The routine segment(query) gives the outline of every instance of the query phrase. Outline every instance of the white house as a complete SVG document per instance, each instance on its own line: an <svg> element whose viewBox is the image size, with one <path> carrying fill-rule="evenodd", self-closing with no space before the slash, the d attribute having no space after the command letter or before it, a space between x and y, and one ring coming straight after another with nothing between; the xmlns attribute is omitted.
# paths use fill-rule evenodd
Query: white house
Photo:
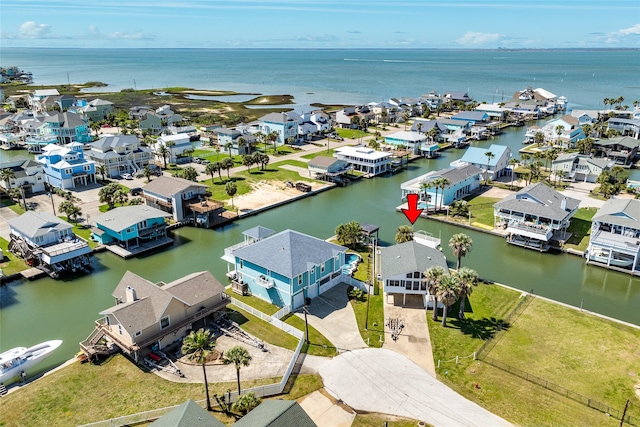
<svg viewBox="0 0 640 427"><path fill-rule="evenodd" d="M377 151L371 148L362 146L343 146L335 149L334 157L340 160L345 160L353 170L363 172L369 176L373 176L387 172L390 168L390 164L392 160L392 153Z"/></svg>
<svg viewBox="0 0 640 427"><path fill-rule="evenodd" d="M162 155L160 153L160 147L165 146L169 149L169 162L174 163L177 161L177 157L184 154L185 151L193 149L193 145L188 134L177 134L175 135L164 135L159 137L155 145L154 144L155 155L158 160L163 161Z"/></svg>
<svg viewBox="0 0 640 427"><path fill-rule="evenodd" d="M9 181L9 187L4 180L0 180L0 185L7 190L10 188L20 188L24 193L25 197L29 197L33 193L45 191L46 174L41 163L21 157L16 157L8 161L0 163L0 170L9 169L13 171L13 176Z"/></svg>
<svg viewBox="0 0 640 427"><path fill-rule="evenodd" d="M153 153L150 148L141 145L141 143L135 135L122 135L107 135L90 144L90 150L86 151L86 157L95 162L96 168L104 166L106 176L111 178L118 177L124 173L136 174L146 166L148 166L153 157Z"/></svg>
<svg viewBox="0 0 640 427"><path fill-rule="evenodd" d="M509 147L497 144L493 144L487 149L476 147L469 147L461 158L451 163L451 167L457 167L466 164L471 164L483 170L487 175L487 179L493 179L510 174L509 163L511 156L511 151Z"/></svg>

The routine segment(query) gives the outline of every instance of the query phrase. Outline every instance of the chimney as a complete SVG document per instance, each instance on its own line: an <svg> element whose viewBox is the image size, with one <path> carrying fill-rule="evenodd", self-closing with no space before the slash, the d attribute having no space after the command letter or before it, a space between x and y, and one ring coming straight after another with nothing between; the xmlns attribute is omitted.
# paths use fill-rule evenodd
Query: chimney
<svg viewBox="0 0 640 427"><path fill-rule="evenodd" d="M126 299L125 297L125 302L133 302L137 300L138 299L137 296L135 289L129 286L126 287L125 293Z"/></svg>
<svg viewBox="0 0 640 427"><path fill-rule="evenodd" d="M565 198L563 198L561 202L561 209L564 211L568 210L567 209L567 199Z"/></svg>

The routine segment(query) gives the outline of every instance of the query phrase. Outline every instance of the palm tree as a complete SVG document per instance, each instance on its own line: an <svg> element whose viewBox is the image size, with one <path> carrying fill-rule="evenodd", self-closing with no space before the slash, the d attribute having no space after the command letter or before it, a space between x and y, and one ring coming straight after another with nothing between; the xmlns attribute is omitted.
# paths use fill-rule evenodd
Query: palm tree
<svg viewBox="0 0 640 427"><path fill-rule="evenodd" d="M544 144L545 137L544 133L540 131L539 131L534 134L534 141L538 146L542 145L543 142Z"/></svg>
<svg viewBox="0 0 640 427"><path fill-rule="evenodd" d="M478 275L476 271L471 269L467 267L462 267L457 271L457 275L458 279L460 285L458 293L458 297L461 299L459 315L458 318L463 321L465 317L464 313L466 300L471 294L474 286L477 286L478 282Z"/></svg>
<svg viewBox="0 0 640 427"><path fill-rule="evenodd" d="M248 168L248 172L250 173L250 168L251 166L254 162L253 156L249 155L243 155L242 158L242 164Z"/></svg>
<svg viewBox="0 0 640 427"><path fill-rule="evenodd" d="M237 372L237 377L238 395L242 394L241 393L240 376L240 371L241 367L249 367L252 357L246 348L239 346L234 346L225 352L223 360L224 364L234 364Z"/></svg>
<svg viewBox="0 0 640 427"><path fill-rule="evenodd" d="M513 188L513 184L515 176L515 167L519 162L519 160L515 158L511 158L509 161L509 163L511 166L511 188Z"/></svg>
<svg viewBox="0 0 640 427"><path fill-rule="evenodd" d="M11 179L15 179L15 173L13 169L7 168L3 168L5 169L0 170L0 178L5 182L6 186L7 192L11 192Z"/></svg>
<svg viewBox="0 0 640 427"><path fill-rule="evenodd" d="M224 146L224 148L228 150L229 158L232 158L231 149L233 146L234 145L230 142L227 142Z"/></svg>
<svg viewBox="0 0 640 427"><path fill-rule="evenodd" d="M615 166L613 166L610 170L610 172L613 176L616 183L618 183L618 176L626 170L621 166L617 165Z"/></svg>
<svg viewBox="0 0 640 427"><path fill-rule="evenodd" d="M279 134L276 130L272 131L267 135L268 140L272 142L273 142L274 150L274 156L277 152L277 143L279 136Z"/></svg>
<svg viewBox="0 0 640 427"><path fill-rule="evenodd" d="M441 188L442 192L440 200L440 210L442 210L442 206L444 197L444 189L450 185L450 181L448 178L444 177L443 177L439 179L439 187Z"/></svg>
<svg viewBox="0 0 640 427"><path fill-rule="evenodd" d="M467 235L463 233L457 233L452 236L449 241L449 247L452 251L454 255L457 259L457 269L460 269L461 262L461 258L467 255L467 253L471 252L473 244L473 240Z"/></svg>
<svg viewBox="0 0 640 427"><path fill-rule="evenodd" d="M441 278L439 285L437 293L438 298L442 303L444 307L443 310L443 315L442 326L446 326L447 312L449 307L454 304L457 298L459 291L460 284L457 275L446 275Z"/></svg>
<svg viewBox="0 0 640 427"><path fill-rule="evenodd" d="M210 163L205 166L205 172L211 175L212 181L213 184L214 180L214 174L219 171L221 166L219 162L213 162L215 163Z"/></svg>
<svg viewBox="0 0 640 427"><path fill-rule="evenodd" d="M565 128L563 125L559 124L554 129L558 143L558 145L562 146L562 141L561 143L560 138Z"/></svg>
<svg viewBox="0 0 640 427"><path fill-rule="evenodd" d="M490 163L493 158L495 158L495 154L490 151L487 151L484 153L487 158L487 167L485 173L485 184L489 183L488 182L488 174Z"/></svg>
<svg viewBox="0 0 640 427"><path fill-rule="evenodd" d="M396 236L395 234L395 240L397 244L408 242L413 240L413 230L411 226L407 225L402 225L397 228Z"/></svg>
<svg viewBox="0 0 640 427"><path fill-rule="evenodd" d="M237 142L238 146L238 150L240 153L240 149L246 147L247 145L246 139L242 137L240 137ZM245 151L247 150L242 150Z"/></svg>
<svg viewBox="0 0 640 427"><path fill-rule="evenodd" d="M341 224L337 227L335 231L337 240L340 244L343 244L348 247L353 248L359 243L361 242L363 235L363 231L361 225L355 221L351 221L345 224Z"/></svg>
<svg viewBox="0 0 640 427"><path fill-rule="evenodd" d="M585 136L585 138L589 138L590 137L592 132L593 132L593 126L590 124L584 124L582 127L583 132Z"/></svg>
<svg viewBox="0 0 640 427"><path fill-rule="evenodd" d="M438 205L438 191L440 187L440 180L443 178L436 178L431 181L431 185L435 188L434 205L434 214L437 213Z"/></svg>
<svg viewBox="0 0 640 427"><path fill-rule="evenodd" d="M422 122L418 122L416 125L416 127L418 131L419 134L423 133L421 131L423 126Z"/></svg>
<svg viewBox="0 0 640 427"><path fill-rule="evenodd" d="M143 169L143 176L147 179L147 183L151 181L151 177L153 174L149 166L145 166Z"/></svg>
<svg viewBox="0 0 640 427"><path fill-rule="evenodd" d="M198 177L198 173L196 169L194 167L188 166L182 170L182 177L185 179L196 182Z"/></svg>
<svg viewBox="0 0 640 427"><path fill-rule="evenodd" d="M59 212L64 212L71 222L77 222L77 218L82 215L81 208L76 205L71 201L67 200L61 202L58 208Z"/></svg>
<svg viewBox="0 0 640 427"><path fill-rule="evenodd" d="M260 399L253 393L246 393L246 394L239 396L237 401L233 403L232 408L235 411L245 414L249 412L260 404Z"/></svg>
<svg viewBox="0 0 640 427"><path fill-rule="evenodd" d="M437 126L433 126L428 132L427 130L427 135L433 143L436 139L440 133L440 132Z"/></svg>
<svg viewBox="0 0 640 427"><path fill-rule="evenodd" d="M531 155L526 153L523 153L521 156L522 161L524 166L526 167L528 162L531 158Z"/></svg>
<svg viewBox="0 0 640 427"><path fill-rule="evenodd" d="M427 214L429 210L428 205L428 190L434 187L431 181L425 181L421 183L420 187L424 194L424 199L426 204L427 210Z"/></svg>
<svg viewBox="0 0 640 427"><path fill-rule="evenodd" d="M228 196L231 197L232 207L233 210L234 206L233 198L237 192L237 187L235 183L236 182L230 181L226 183L225 187L225 191Z"/></svg>
<svg viewBox="0 0 640 427"><path fill-rule="evenodd" d="M224 169L227 171L228 179L230 179L230 169L234 168L235 163L234 163L233 159L228 158L224 158L221 162L221 168L219 171L219 175L221 173L221 169Z"/></svg>
<svg viewBox="0 0 640 427"><path fill-rule="evenodd" d="M209 394L206 370L206 363L208 355L215 348L215 338L211 334L209 330L205 330L201 328L197 331L193 331L184 338L181 349L182 353L186 355L188 359L202 365L206 396L207 404L207 408L210 412L212 409Z"/></svg>
<svg viewBox="0 0 640 427"><path fill-rule="evenodd" d="M170 153L170 151L168 147L164 144L163 144L158 147L158 154L162 157L164 165L164 169L168 168L167 167L167 157Z"/></svg>
<svg viewBox="0 0 640 427"><path fill-rule="evenodd" d="M96 166L96 172L98 172L101 176L103 181L105 180L106 172L106 166L103 164L99 164L101 165Z"/></svg>
<svg viewBox="0 0 640 427"><path fill-rule="evenodd" d="M437 303L438 299L437 294L442 276L443 278L445 274L445 270L440 266L436 266L430 268L423 273L424 277L423 281L426 282L428 291L430 295L434 297L433 315L432 319L437 322Z"/></svg>

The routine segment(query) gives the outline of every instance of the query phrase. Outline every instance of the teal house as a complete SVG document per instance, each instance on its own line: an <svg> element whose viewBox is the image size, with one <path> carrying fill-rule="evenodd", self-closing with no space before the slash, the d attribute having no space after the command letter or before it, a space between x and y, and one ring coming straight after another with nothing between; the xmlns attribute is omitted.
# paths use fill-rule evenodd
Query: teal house
<svg viewBox="0 0 640 427"><path fill-rule="evenodd" d="M133 205L120 207L107 212L95 218L94 221L95 225L92 230L91 238L101 244L109 245L112 244L118 244L126 248L138 246L146 241L159 239L165 237L167 225L165 218L170 217L171 214L149 206L143 205Z"/></svg>

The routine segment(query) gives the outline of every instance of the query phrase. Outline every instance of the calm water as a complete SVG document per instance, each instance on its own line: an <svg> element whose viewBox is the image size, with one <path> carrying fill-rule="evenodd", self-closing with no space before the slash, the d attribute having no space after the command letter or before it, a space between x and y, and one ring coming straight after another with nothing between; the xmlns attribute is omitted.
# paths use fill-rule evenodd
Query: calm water
<svg viewBox="0 0 640 427"><path fill-rule="evenodd" d="M490 101L528 86L541 87L568 97L574 108L597 108L603 97L624 96L627 100L640 99L637 72L640 67L640 55L631 51L562 52L362 51L138 50L83 50L3 49L0 66L15 65L33 72L37 84L65 83L68 71L72 82L99 80L112 84L114 90L133 86L133 78L138 88L177 86L295 95L297 103L318 102L367 102L395 96L415 96L433 90L469 90L474 98ZM220 260L224 248L243 240L241 232L258 224L279 231L286 227L322 238L332 235L337 225L352 220L380 225L382 242L392 243L396 227L407 223L405 217L394 209L400 202L400 183L430 170L441 168L461 156L462 150L450 150L438 159L417 161L408 170L393 176L366 180L345 188L338 188L255 216L218 230L183 228L175 232L176 242L173 248L149 256L125 261L109 253L98 254L93 260L95 272L72 281L55 281L47 278L32 282L15 282L0 288L0 351L19 345L30 345L50 339L64 339L64 344L41 368L53 366L73 356L79 349L78 343L90 334L99 312L114 303L111 293L127 269L153 281L170 281L194 271L209 270L221 281L225 280L226 264ZM554 254L542 254L507 245L501 238L465 230L474 239L474 249L462 263L478 270L480 276L577 306L584 300L584 308L640 325L640 281L629 276L586 265L579 257ZM460 229L419 218L415 228L429 231L446 241ZM494 140L475 143L485 147L493 142L508 145L516 152L520 147L525 128L511 130ZM0 159L19 153L0 151ZM454 262L446 248L445 254Z"/></svg>

